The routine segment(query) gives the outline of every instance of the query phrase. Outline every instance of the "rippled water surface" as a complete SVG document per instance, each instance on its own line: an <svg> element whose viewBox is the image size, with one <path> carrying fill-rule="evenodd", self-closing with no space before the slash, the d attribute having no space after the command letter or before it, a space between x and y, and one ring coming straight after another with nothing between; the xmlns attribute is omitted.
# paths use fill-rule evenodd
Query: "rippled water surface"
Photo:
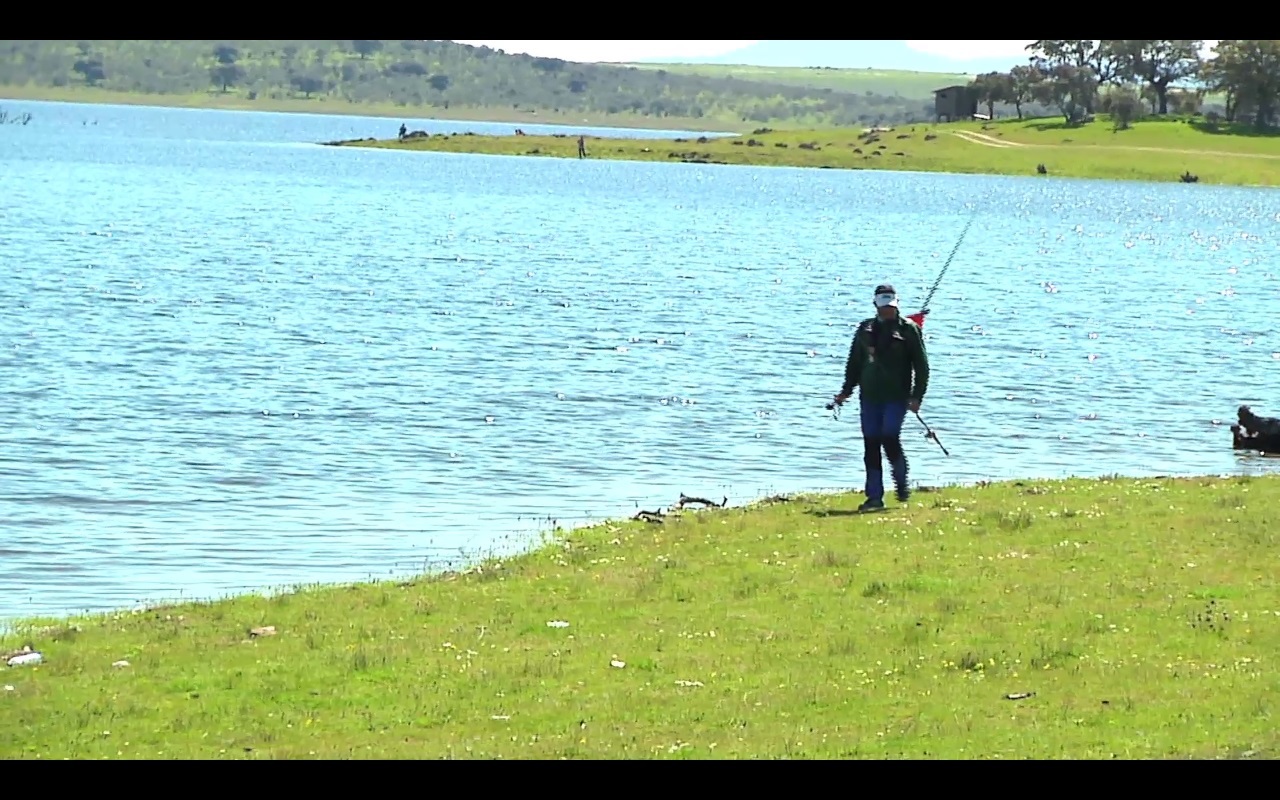
<svg viewBox="0 0 1280 800"><path fill-rule="evenodd" d="M1024 476L1260 472L1277 462L1233 454L1227 427L1240 403L1280 415L1279 204L1274 190L1007 178L343 150L313 144L336 138L394 135L399 120L0 102L10 113L32 112L30 125L0 125L0 415L0 617L71 613L306 582L356 580L411 572L490 548L514 548L553 520L563 525L668 505L684 493L743 503L772 492L860 487L863 467L855 408L836 420L822 407L839 388L850 337L879 281L892 281L914 312L970 216L975 222L944 278L926 327L934 377L922 413L951 453L946 457L911 417L905 432L914 481L924 484ZM409 121L411 129L509 131L512 126Z"/></svg>

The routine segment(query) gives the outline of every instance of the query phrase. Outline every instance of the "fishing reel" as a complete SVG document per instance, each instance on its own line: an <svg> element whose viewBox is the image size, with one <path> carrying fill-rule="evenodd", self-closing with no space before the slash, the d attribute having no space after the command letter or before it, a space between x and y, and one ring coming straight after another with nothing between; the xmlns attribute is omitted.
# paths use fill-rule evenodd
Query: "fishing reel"
<svg viewBox="0 0 1280 800"><path fill-rule="evenodd" d="M949 456L949 453L936 434L920 416L918 412L914 412L916 417L925 428L925 438L935 441L943 451L944 455Z"/></svg>

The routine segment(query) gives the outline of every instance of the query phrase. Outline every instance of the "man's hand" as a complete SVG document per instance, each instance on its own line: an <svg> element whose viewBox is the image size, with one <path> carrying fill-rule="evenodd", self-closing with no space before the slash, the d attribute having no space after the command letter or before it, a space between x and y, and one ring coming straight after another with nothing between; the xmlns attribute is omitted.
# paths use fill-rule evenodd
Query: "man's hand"
<svg viewBox="0 0 1280 800"><path fill-rule="evenodd" d="M908 401L907 407L910 412L914 413L918 412L921 404L921 400L912 399Z"/></svg>
<svg viewBox="0 0 1280 800"><path fill-rule="evenodd" d="M834 397L833 401L835 405L840 406L851 396L847 394L838 394Z"/></svg>

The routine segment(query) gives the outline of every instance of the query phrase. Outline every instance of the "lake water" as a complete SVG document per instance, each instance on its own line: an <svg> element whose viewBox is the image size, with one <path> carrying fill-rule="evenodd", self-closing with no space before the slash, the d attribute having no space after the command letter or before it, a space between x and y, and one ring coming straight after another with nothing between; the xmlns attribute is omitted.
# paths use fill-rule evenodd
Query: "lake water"
<svg viewBox="0 0 1280 800"><path fill-rule="evenodd" d="M1273 190L1001 177L499 157L324 148L317 141L394 134L401 120L0 101L0 109L34 115L30 124L0 126L0 618L93 611L306 583L400 576L526 545L553 520L563 526L674 504L681 492L741 504L778 492L860 488L864 469L855 404L837 421L822 407L840 387L852 327L869 314L872 287L890 280L914 312L971 214L975 221L941 285L925 328L934 377L921 414L951 453L946 457L912 416L903 432L918 484L1061 475L1259 473L1280 462L1233 453L1228 428L1240 403L1280 415L1280 195ZM514 126L405 120L412 129L510 132ZM642 137L697 133L630 131Z"/></svg>

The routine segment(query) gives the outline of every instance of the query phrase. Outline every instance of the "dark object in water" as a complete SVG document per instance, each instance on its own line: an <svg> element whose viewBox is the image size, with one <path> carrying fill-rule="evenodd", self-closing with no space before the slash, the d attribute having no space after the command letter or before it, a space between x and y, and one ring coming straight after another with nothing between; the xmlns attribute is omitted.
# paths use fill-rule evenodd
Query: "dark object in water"
<svg viewBox="0 0 1280 800"><path fill-rule="evenodd" d="M1251 450L1266 454L1280 455L1280 418L1259 416L1254 413L1248 405L1241 405L1238 409L1238 423L1230 426L1233 436L1232 447L1237 450Z"/></svg>

